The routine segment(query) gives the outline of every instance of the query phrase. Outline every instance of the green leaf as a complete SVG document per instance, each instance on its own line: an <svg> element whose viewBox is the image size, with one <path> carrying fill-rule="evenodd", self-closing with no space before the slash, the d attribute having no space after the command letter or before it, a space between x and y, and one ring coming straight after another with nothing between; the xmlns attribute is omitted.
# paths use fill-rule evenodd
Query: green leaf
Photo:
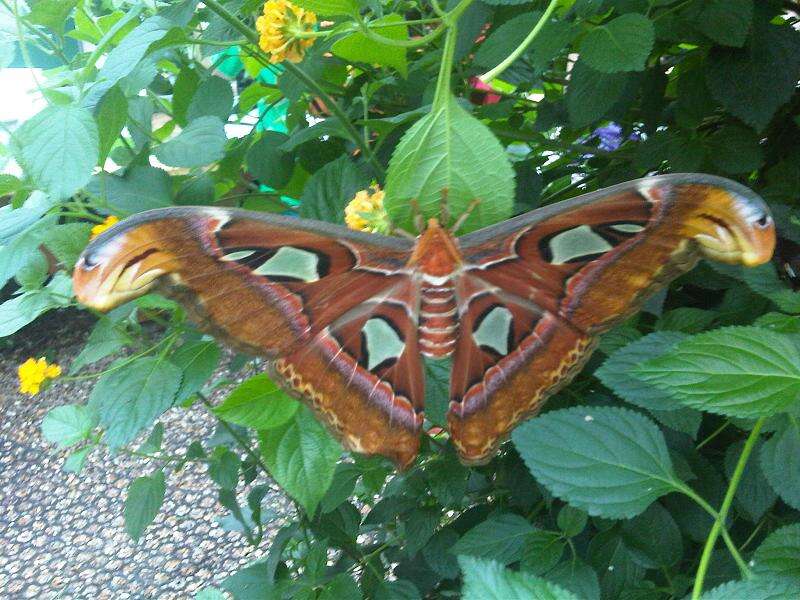
<svg viewBox="0 0 800 600"><path fill-rule="evenodd" d="M70 454L65 460L62 467L63 471L69 473L80 473L90 452L93 450L94 446L86 446Z"/></svg>
<svg viewBox="0 0 800 600"><path fill-rule="evenodd" d="M246 161L248 169L259 182L275 189L280 189L288 183L294 170L294 155L281 147L288 139L285 133L266 131L249 149L246 156Z"/></svg>
<svg viewBox="0 0 800 600"><path fill-rule="evenodd" d="M384 205L395 225L413 231L413 216L410 201L414 199L425 217L438 217L444 192L451 215L456 216L462 215L475 200L479 201L459 232L464 233L501 220L510 216L514 197L514 174L503 148L488 128L467 112L451 96L443 105L418 121L405 134L393 153L387 178Z"/></svg>
<svg viewBox="0 0 800 600"><path fill-rule="evenodd" d="M703 6L692 22L696 28L715 41L723 45L740 47L744 44L751 26L753 14L753 0L707 0L699 5Z"/></svg>
<svg viewBox="0 0 800 600"><path fill-rule="evenodd" d="M431 539L422 549L422 553L428 565L438 574L446 579L455 579L459 573L457 558L450 552L450 548L456 543L459 537L457 533L451 528L444 528L435 533Z"/></svg>
<svg viewBox="0 0 800 600"><path fill-rule="evenodd" d="M357 192L369 188L371 178L362 165L355 164L346 156L342 156L325 165L310 178L303 191L299 213L301 217L310 218L336 223L344 223L344 208L353 198Z"/></svg>
<svg viewBox="0 0 800 600"><path fill-rule="evenodd" d="M765 128L779 107L788 102L794 92L796 83L800 76L800 33L787 25L774 25L755 21L749 43L743 49L731 49L715 48L711 50L706 71L708 86L713 96L732 114L759 131Z"/></svg>
<svg viewBox="0 0 800 600"><path fill-rule="evenodd" d="M624 400L643 408L666 411L677 409L680 405L666 392L633 376L632 370L648 360L663 355L688 336L675 332L655 332L626 345L612 354L595 373L603 384Z"/></svg>
<svg viewBox="0 0 800 600"><path fill-rule="evenodd" d="M570 409L551 412L524 423L515 430L512 436L515 446L533 475L554 495L593 515L611 518L629 518L641 513L657 498L676 489L679 484L662 434L650 420L629 410L609 407L576 407Z"/></svg>
<svg viewBox="0 0 800 600"><path fill-rule="evenodd" d="M74 374L84 366L95 362L118 351L131 341L130 337L116 319L104 315L95 325L90 334L83 349L73 361L70 367L70 373ZM115 314L125 314L130 312L130 307L126 306L123 313Z"/></svg>
<svg viewBox="0 0 800 600"><path fill-rule="evenodd" d="M385 44L368 37L362 32L356 31L336 41L331 48L332 53L347 61L381 65L394 68L406 79L407 71L406 48ZM382 36L393 40L404 41L408 39L407 27L403 24L404 20L403 16L393 13L373 21L374 24L383 25L400 23L396 26L380 27L374 31Z"/></svg>
<svg viewBox="0 0 800 600"><path fill-rule="evenodd" d="M49 228L43 233L42 240L45 246L49 249L64 268L71 271L81 253L89 241L92 225L87 223L66 223Z"/></svg>
<svg viewBox="0 0 800 600"><path fill-rule="evenodd" d="M584 127L598 120L607 114L610 110L622 97L630 80L630 75L626 73L604 73L591 68L585 60L579 59L575 64L572 70L566 94L566 102L570 123L576 128Z"/></svg>
<svg viewBox="0 0 800 600"><path fill-rule="evenodd" d="M764 162L764 154L760 144L760 138L752 129L736 125L727 125L722 127L709 137L710 148L709 155L712 161L717 167L726 172L735 174L748 173L760 167Z"/></svg>
<svg viewBox="0 0 800 600"><path fill-rule="evenodd" d="M94 120L88 111L73 105L51 105L22 125L17 132L17 140L20 161L26 172L36 184L57 199L67 198L88 183L99 156L99 143L98 130Z"/></svg>
<svg viewBox="0 0 800 600"><path fill-rule="evenodd" d="M56 444L62 449L89 438L93 428L97 423L97 416L89 407L80 405L66 405L51 409L43 419L41 427L44 438L48 441Z"/></svg>
<svg viewBox="0 0 800 600"><path fill-rule="evenodd" d="M219 405L214 408L213 412L222 419L231 423L255 429L270 429L285 425L295 414L299 406L298 402L290 397L264 374L259 374L243 382Z"/></svg>
<svg viewBox="0 0 800 600"><path fill-rule="evenodd" d="M218 365L221 353L216 343L212 341L198 341L186 343L172 353L170 357L171 362L182 370L181 384L176 394L175 403L179 403L185 400L201 389L204 384L211 376Z"/></svg>
<svg viewBox="0 0 800 600"><path fill-rule="evenodd" d="M756 578L746 581L729 582L715 588L701 596L701 600L731 600L735 599L750 600L797 600L797 580L789 578L770 578Z"/></svg>
<svg viewBox="0 0 800 600"><path fill-rule="evenodd" d="M187 127L176 137L158 146L154 151L154 155L164 164L171 166L189 168L203 166L219 160L224 157L224 150L227 140L223 123L219 118L212 116L203 116L189 123Z"/></svg>
<svg viewBox="0 0 800 600"><path fill-rule="evenodd" d="M442 510L438 507L425 507L417 508L410 512L403 520L405 528L405 551L407 556L412 557L416 555L421 549L425 547L433 535L440 522L442 515Z"/></svg>
<svg viewBox="0 0 800 600"><path fill-rule="evenodd" d="M119 86L115 85L109 89L102 98L97 108L97 117L99 144L99 163L103 164L115 142L119 139L120 134L128 119L128 101Z"/></svg>
<svg viewBox="0 0 800 600"><path fill-rule="evenodd" d="M466 532L450 550L452 554L473 556L490 559L503 564L509 564L520 559L528 538L536 529L524 518L515 514L508 513L489 518Z"/></svg>
<svg viewBox="0 0 800 600"><path fill-rule="evenodd" d="M238 484L241 461L238 455L224 447L218 447L215 451L209 463L208 470L209 477L221 488L227 490L234 490Z"/></svg>
<svg viewBox="0 0 800 600"><path fill-rule="evenodd" d="M468 600L579 600L576 596L555 584L535 576L525 573L512 571L503 567L500 563L494 561L466 556L461 556L459 561L463 574L462 599Z"/></svg>
<svg viewBox="0 0 800 600"><path fill-rule="evenodd" d="M341 447L325 430L308 409L302 407L291 420L282 426L260 432L259 436L262 455L272 477L287 493L300 503L309 515L313 515L319 502L330 487L335 468L342 451Z"/></svg>
<svg viewBox="0 0 800 600"><path fill-rule="evenodd" d="M361 470L355 465L351 463L340 463L337 464L332 483L320 503L320 511L324 514L332 511L345 501L353 494L356 483L361 474Z"/></svg>
<svg viewBox="0 0 800 600"><path fill-rule="evenodd" d="M568 537L574 537L583 531L586 526L588 519L588 515L583 511L565 504L559 511L557 518L557 524L560 530Z"/></svg>
<svg viewBox="0 0 800 600"><path fill-rule="evenodd" d="M757 523L761 518L773 505L777 496L769 484L758 461L753 459L747 462L734 498L734 504L740 513L753 523ZM745 442L741 441L730 445L726 450L724 461L725 473L729 481L734 471ZM760 455L762 451L760 439L753 448L754 457Z"/></svg>
<svg viewBox="0 0 800 600"><path fill-rule="evenodd" d="M318 15L323 16L352 15L358 12L358 4L351 0L297 0L294 4L298 6L312 11Z"/></svg>
<svg viewBox="0 0 800 600"><path fill-rule="evenodd" d="M321 590L318 596L318 600L361 600L362 596L356 583L351 576L346 573L340 573L331 579Z"/></svg>
<svg viewBox="0 0 800 600"><path fill-rule="evenodd" d="M648 361L632 370L636 377L659 388L687 406L728 416L749 418L771 415L786 409L794 403L800 391L800 353L790 337L755 327L728 327L692 337L679 343L662 356Z"/></svg>
<svg viewBox="0 0 800 600"><path fill-rule="evenodd" d="M125 501L124 512L125 529L134 541L138 542L145 530L153 521L157 515L163 503L166 488L165 483L165 477L163 471L159 471L150 476L138 477L131 484Z"/></svg>
<svg viewBox="0 0 800 600"><path fill-rule="evenodd" d="M109 53L98 74L98 80L104 80L113 84L132 72L147 52L150 45L164 37L172 25L167 19L159 16L154 16L146 19L123 38L121 42Z"/></svg>
<svg viewBox="0 0 800 600"><path fill-rule="evenodd" d="M640 71L644 69L646 61L653 47L655 36L652 22L642 15L635 13L626 13L604 24L596 26L586 36L580 46L581 57L591 67L600 72L613 73L624 71Z"/></svg>
<svg viewBox="0 0 800 600"><path fill-rule="evenodd" d="M233 109L234 97L230 81L216 76L211 76L204 80L197 88L187 109L187 120L191 122L201 117L211 116L219 118L223 123L227 121Z"/></svg>
<svg viewBox="0 0 800 600"><path fill-rule="evenodd" d="M57 305L49 294L32 291L15 297L0 304L0 337L11 335L30 323L43 313Z"/></svg>
<svg viewBox="0 0 800 600"><path fill-rule="evenodd" d="M620 532L621 537L634 562L648 569L667 567L677 564L681 560L683 553L683 547L681 533L676 523L668 511L658 503L652 503L646 511L631 520L624 522Z"/></svg>
<svg viewBox="0 0 800 600"><path fill-rule="evenodd" d="M562 558L567 542L563 536L556 532L536 530L527 537L520 564L520 570L536 575L542 575L557 565Z"/></svg>
<svg viewBox="0 0 800 600"><path fill-rule="evenodd" d="M148 166L135 166L128 169L123 177L102 172L95 178L90 186L90 191L99 198L107 203L110 209L117 214L126 215L152 209L165 207L171 205L171 180L168 174L163 170Z"/></svg>
<svg viewBox="0 0 800 600"><path fill-rule="evenodd" d="M106 428L105 441L111 447L118 447L133 441L140 431L149 426L165 411L172 405L181 381L181 370L170 362L154 357L145 357L137 359L121 368L105 373L97 382L89 397L89 406L97 410L101 425Z"/></svg>
<svg viewBox="0 0 800 600"><path fill-rule="evenodd" d="M775 433L768 441L764 443L760 453L760 464L764 474L772 487L785 503L800 511L800 427L795 417L791 417L788 424L782 429Z"/></svg>
<svg viewBox="0 0 800 600"><path fill-rule="evenodd" d="M772 532L759 546L752 558L752 568L756 574L766 577L792 577L800 579L800 524L794 523Z"/></svg>
<svg viewBox="0 0 800 600"><path fill-rule="evenodd" d="M546 579L555 583L570 591L583 600L600 600L600 588L597 575L593 569L587 564L579 559L574 559L563 562L547 573L545 577Z"/></svg>
<svg viewBox="0 0 800 600"><path fill-rule="evenodd" d="M69 19L70 15L77 4L77 0L40 0L32 5L30 12L25 18L32 23L43 26L54 31L59 34L63 32L65 24Z"/></svg>

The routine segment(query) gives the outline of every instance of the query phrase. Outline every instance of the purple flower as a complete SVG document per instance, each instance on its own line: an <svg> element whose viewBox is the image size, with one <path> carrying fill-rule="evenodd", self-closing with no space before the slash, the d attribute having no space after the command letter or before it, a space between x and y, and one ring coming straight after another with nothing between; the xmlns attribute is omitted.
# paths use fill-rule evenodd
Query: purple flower
<svg viewBox="0 0 800 600"><path fill-rule="evenodd" d="M616 123L612 122L607 125L595 129L591 137L598 137L600 141L599 140L598 149L605 151L614 151L623 143L622 127Z"/></svg>

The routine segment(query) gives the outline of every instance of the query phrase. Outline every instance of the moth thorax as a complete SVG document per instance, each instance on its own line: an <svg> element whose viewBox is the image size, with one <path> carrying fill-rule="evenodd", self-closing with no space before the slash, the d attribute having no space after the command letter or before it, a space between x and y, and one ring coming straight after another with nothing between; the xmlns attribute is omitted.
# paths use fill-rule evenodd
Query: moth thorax
<svg viewBox="0 0 800 600"><path fill-rule="evenodd" d="M447 277L443 283L431 283L430 278L425 277L422 288L419 325L419 342L421 351L425 356L434 357L442 357L450 355L454 350L459 325L457 317L457 308L455 294L451 280Z"/></svg>

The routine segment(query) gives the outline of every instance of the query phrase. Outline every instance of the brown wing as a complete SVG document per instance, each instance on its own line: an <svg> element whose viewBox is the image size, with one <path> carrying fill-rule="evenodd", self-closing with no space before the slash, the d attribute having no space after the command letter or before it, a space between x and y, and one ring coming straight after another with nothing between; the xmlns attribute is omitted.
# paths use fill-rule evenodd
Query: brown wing
<svg viewBox="0 0 800 600"><path fill-rule="evenodd" d="M362 234L324 223L229 209L183 207L144 212L105 232L87 247L74 272L74 288L81 303L106 310L155 288L179 300L201 325L242 350L267 357L285 387L311 405L349 449L387 456L403 467L413 461L418 448L424 396L424 376L417 346L416 325L417 288L403 269L411 247L406 240Z"/></svg>
<svg viewBox="0 0 800 600"><path fill-rule="evenodd" d="M449 422L452 438L464 462L483 463L519 421L536 413L546 398L570 380L589 357L598 335L632 313L656 290L693 266L701 255L731 263L760 264L770 259L775 243L774 226L764 203L748 189L724 179L709 176L671 175L638 180L547 207L469 235L460 240L465 262L457 292L462 329L454 355Z"/></svg>

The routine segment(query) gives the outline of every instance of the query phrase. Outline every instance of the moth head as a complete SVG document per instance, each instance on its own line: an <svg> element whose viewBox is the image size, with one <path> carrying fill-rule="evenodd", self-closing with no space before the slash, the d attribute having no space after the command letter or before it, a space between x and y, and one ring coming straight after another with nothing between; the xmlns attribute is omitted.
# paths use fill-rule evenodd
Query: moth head
<svg viewBox="0 0 800 600"><path fill-rule="evenodd" d="M703 200L698 204L694 218L690 221L693 236L702 251L707 257L724 263L757 266L770 260L774 252L776 241L775 225L767 206L760 198L748 190L730 189L712 186L703 186Z"/></svg>
<svg viewBox="0 0 800 600"><path fill-rule="evenodd" d="M174 256L159 247L156 232L150 231L153 225L149 224L130 229L123 222L105 232L90 243L83 252L76 264L73 274L73 286L77 298L82 304L105 312L145 294L155 286L159 277L176 269Z"/></svg>

